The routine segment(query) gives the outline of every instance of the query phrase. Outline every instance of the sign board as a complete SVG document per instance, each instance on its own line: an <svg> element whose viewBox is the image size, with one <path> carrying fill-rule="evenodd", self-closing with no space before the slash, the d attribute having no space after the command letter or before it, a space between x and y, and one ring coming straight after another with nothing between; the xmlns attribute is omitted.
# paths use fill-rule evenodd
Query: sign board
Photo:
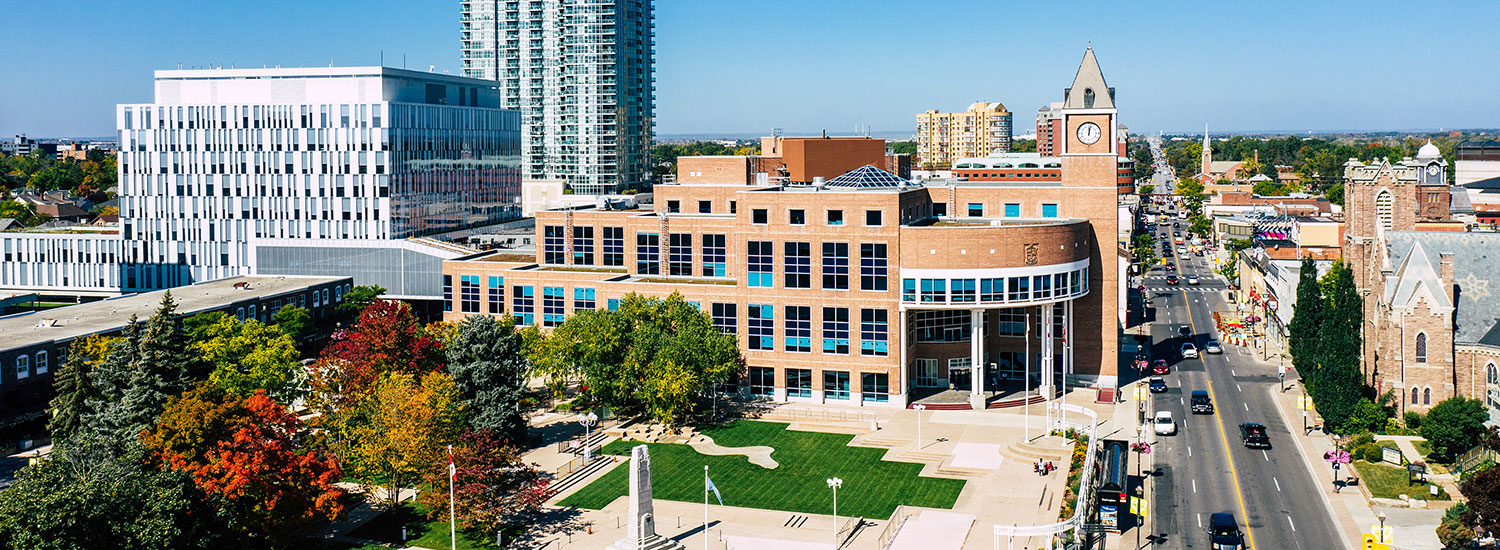
<svg viewBox="0 0 1500 550"><path fill-rule="evenodd" d="M1411 463L1406 466L1409 473L1418 474L1426 474L1426 468L1425 464L1421 463Z"/></svg>
<svg viewBox="0 0 1500 550"><path fill-rule="evenodd" d="M1141 497L1131 497L1130 512L1132 514L1143 518L1147 516L1147 512L1149 505L1147 500Z"/></svg>
<svg viewBox="0 0 1500 550"><path fill-rule="evenodd" d="M1389 526L1382 526L1378 524L1372 524L1370 527L1370 533L1376 543L1384 543L1388 544L1393 542L1393 527Z"/></svg>
<svg viewBox="0 0 1500 550"><path fill-rule="evenodd" d="M1400 466L1402 462L1402 455L1400 450L1392 447L1382 447L1382 461L1393 465Z"/></svg>

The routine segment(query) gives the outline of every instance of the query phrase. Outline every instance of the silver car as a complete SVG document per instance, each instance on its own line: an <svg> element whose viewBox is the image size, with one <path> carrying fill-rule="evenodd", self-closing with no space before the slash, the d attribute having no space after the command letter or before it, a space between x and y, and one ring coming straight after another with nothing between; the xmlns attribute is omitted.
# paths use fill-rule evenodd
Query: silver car
<svg viewBox="0 0 1500 550"><path fill-rule="evenodd" d="M1181 351L1181 357L1185 359L1190 358L1199 358L1199 353L1195 345L1190 342L1182 344Z"/></svg>
<svg viewBox="0 0 1500 550"><path fill-rule="evenodd" d="M1205 352L1211 354L1222 354L1223 350L1221 345L1219 341L1215 340L1209 340L1205 346Z"/></svg>

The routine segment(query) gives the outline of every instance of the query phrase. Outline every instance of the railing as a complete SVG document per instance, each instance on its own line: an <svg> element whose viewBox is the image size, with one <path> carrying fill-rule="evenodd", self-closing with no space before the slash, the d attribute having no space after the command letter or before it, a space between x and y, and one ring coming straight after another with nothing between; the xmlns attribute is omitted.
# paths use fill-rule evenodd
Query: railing
<svg viewBox="0 0 1500 550"><path fill-rule="evenodd" d="M1074 531L1074 540L1078 539L1078 533L1083 529L1083 521L1087 517L1094 488L1092 484L1096 450L1098 445L1097 434L1097 414L1092 410L1077 406L1054 402L1048 404L1048 409L1055 409L1058 413L1073 412L1083 414L1089 418L1088 425L1072 424L1076 427L1086 429L1088 436L1087 449L1080 479L1076 505L1073 516L1063 521L1050 524L1023 526L1009 525L994 525L994 535L997 546L1002 536L1016 537L1045 536L1057 535L1069 531ZM1059 425L1067 424L1059 417Z"/></svg>
<svg viewBox="0 0 1500 550"><path fill-rule="evenodd" d="M858 530L864 523L865 517L851 517L846 519L838 529L836 536L838 543L838 548L842 548L850 543L853 539Z"/></svg>
<svg viewBox="0 0 1500 550"><path fill-rule="evenodd" d="M780 407L757 407L753 409L759 413L759 417L763 419L787 419L795 421L838 421L867 422L877 420L879 416L873 412L861 410L830 408L792 407L784 406Z"/></svg>
<svg viewBox="0 0 1500 550"><path fill-rule="evenodd" d="M888 549L905 522L912 514L902 505L899 504L888 520L878 540L877 549L884 550Z"/></svg>
<svg viewBox="0 0 1500 550"><path fill-rule="evenodd" d="M1466 474L1485 465L1485 463L1500 463L1500 454L1484 445L1479 445L1462 454L1454 461L1452 471L1460 479Z"/></svg>
<svg viewBox="0 0 1500 550"><path fill-rule="evenodd" d="M555 479L561 480L575 473L584 469L595 461L601 460L607 458L594 452L591 457L587 458L581 456L572 460L560 467L555 471Z"/></svg>

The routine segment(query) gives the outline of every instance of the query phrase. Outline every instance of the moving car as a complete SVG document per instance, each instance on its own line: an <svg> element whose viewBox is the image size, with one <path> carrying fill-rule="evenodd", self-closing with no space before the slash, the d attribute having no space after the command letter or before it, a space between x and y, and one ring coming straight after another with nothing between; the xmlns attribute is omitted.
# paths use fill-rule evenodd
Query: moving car
<svg viewBox="0 0 1500 550"><path fill-rule="evenodd" d="M1170 262L1170 261L1165 264L1165 268L1169 271L1174 271L1176 270L1176 266L1175 262Z"/></svg>
<svg viewBox="0 0 1500 550"><path fill-rule="evenodd" d="M1169 373L1169 366L1164 359L1158 359L1152 363L1152 373L1156 375L1164 375Z"/></svg>
<svg viewBox="0 0 1500 550"><path fill-rule="evenodd" d="M1178 254L1181 254L1186 255L1188 252L1186 247L1182 246L1178 246L1177 249Z"/></svg>
<svg viewBox="0 0 1500 550"><path fill-rule="evenodd" d="M1184 338L1188 338L1192 336L1192 329L1187 325L1183 325L1179 327L1178 332L1179 336Z"/></svg>
<svg viewBox="0 0 1500 550"><path fill-rule="evenodd" d="M1204 352L1212 354L1222 354L1223 350L1221 345L1219 341L1215 340L1209 340L1205 346Z"/></svg>
<svg viewBox="0 0 1500 550"><path fill-rule="evenodd" d="M1190 285L1198 285L1200 281L1199 280L1198 276L1194 275L1189 275L1187 278L1187 283Z"/></svg>
<svg viewBox="0 0 1500 550"><path fill-rule="evenodd" d="M1156 435L1176 435L1177 428L1170 412L1164 410L1156 413L1153 423L1155 428Z"/></svg>
<svg viewBox="0 0 1500 550"><path fill-rule="evenodd" d="M1169 274L1166 278L1166 283L1169 285L1178 285L1179 283L1178 277L1174 274Z"/></svg>
<svg viewBox="0 0 1500 550"><path fill-rule="evenodd" d="M1239 529L1233 514L1220 512L1211 514L1208 531L1211 538L1211 550L1244 550L1243 534Z"/></svg>
<svg viewBox="0 0 1500 550"><path fill-rule="evenodd" d="M1246 447L1271 449L1271 447L1266 427L1257 423L1242 423L1239 426L1243 443Z"/></svg>
<svg viewBox="0 0 1500 550"><path fill-rule="evenodd" d="M1190 342L1182 344L1181 351L1181 355L1183 359L1192 358L1199 358L1199 353L1195 345Z"/></svg>
<svg viewBox="0 0 1500 550"><path fill-rule="evenodd" d="M1163 393L1167 391L1168 387L1164 379L1160 376L1152 376L1148 382L1148 386L1151 393Z"/></svg>
<svg viewBox="0 0 1500 550"><path fill-rule="evenodd" d="M1212 414L1214 411L1214 406L1207 391L1201 390L1193 390L1190 395L1190 404L1191 412L1195 414Z"/></svg>

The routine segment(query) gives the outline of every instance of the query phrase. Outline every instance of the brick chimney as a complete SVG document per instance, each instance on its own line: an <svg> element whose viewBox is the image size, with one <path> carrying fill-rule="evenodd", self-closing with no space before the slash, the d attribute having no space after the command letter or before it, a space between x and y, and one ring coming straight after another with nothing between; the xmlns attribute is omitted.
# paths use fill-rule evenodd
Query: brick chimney
<svg viewBox="0 0 1500 550"><path fill-rule="evenodd" d="M1449 299L1453 300L1454 280L1454 254L1450 252L1441 252L1440 257L1439 276L1444 289L1450 294Z"/></svg>

